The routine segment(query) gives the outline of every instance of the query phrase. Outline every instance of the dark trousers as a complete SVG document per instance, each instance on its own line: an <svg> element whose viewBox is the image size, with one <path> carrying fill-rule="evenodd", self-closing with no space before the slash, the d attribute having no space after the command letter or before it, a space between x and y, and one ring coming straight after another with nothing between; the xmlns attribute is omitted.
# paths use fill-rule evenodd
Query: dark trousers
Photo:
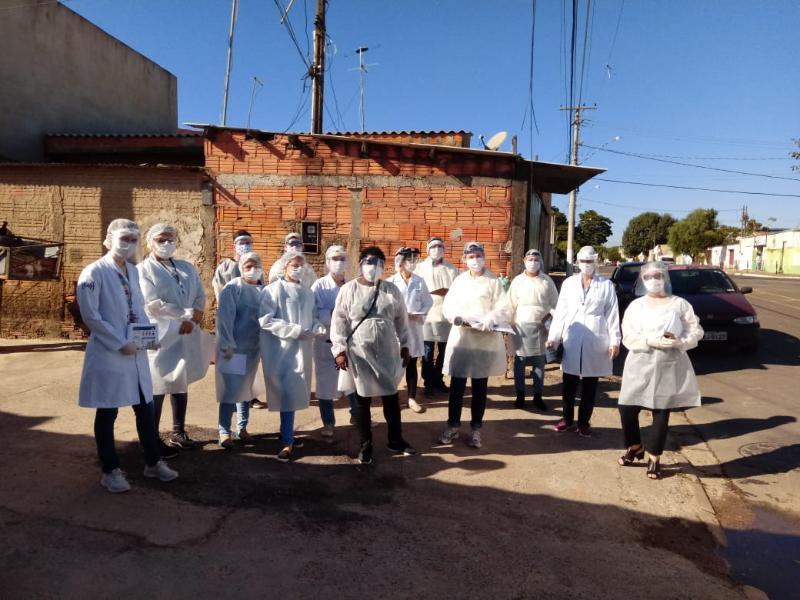
<svg viewBox="0 0 800 600"><path fill-rule="evenodd" d="M472 429L481 429L487 402L487 398L488 378L471 378L472 387L471 418L470 425ZM463 405L463 399L466 387L466 378L451 377L451 381L448 406L448 426L453 427L459 427L461 423L461 416Z"/></svg>
<svg viewBox="0 0 800 600"><path fill-rule="evenodd" d="M446 342L424 341L424 355L422 361L422 378L426 387L431 387L443 382L442 370L446 346ZM435 351L438 345L438 352L434 358Z"/></svg>
<svg viewBox="0 0 800 600"><path fill-rule="evenodd" d="M416 395L418 379L417 366L417 357L411 357L406 368L406 383L408 394L408 398L416 399Z"/></svg>
<svg viewBox="0 0 800 600"><path fill-rule="evenodd" d="M581 387L581 399L578 414L578 424L588 426L593 412L598 382L598 377L582 377L566 373L563 373L562 393L563 417L568 424L572 424L574 420L574 410L575 398L579 382Z"/></svg>
<svg viewBox="0 0 800 600"><path fill-rule="evenodd" d="M670 411L665 409L656 409L652 411L653 423L649 430L648 438L644 446L647 452L654 456L660 456L663 452L666 442ZM619 410L626 448L643 444L642 440L639 422L639 415L642 410L650 410L639 406L620 405Z"/></svg>
<svg viewBox="0 0 800 600"><path fill-rule="evenodd" d="M99 459L104 473L109 473L120 466L118 456L116 452L114 434L114 426L118 413L118 408L97 408L95 417L94 430ZM155 466L160 458L157 441L158 437L154 419L153 403L147 403L140 389L140 402L132 407L135 414L138 437L143 450L145 461L148 466Z"/></svg>
<svg viewBox="0 0 800 600"><path fill-rule="evenodd" d="M402 435L401 414L399 402L399 394L394 394L382 397L383 413L387 423L388 431L388 441L392 444L400 443L402 440ZM360 435L362 445L372 441L371 418L371 398L361 396L356 393L356 409L355 416Z"/></svg>
<svg viewBox="0 0 800 600"><path fill-rule="evenodd" d="M188 393L170 394L173 421L172 428L173 433L183 433L185 430L185 423L188 400ZM157 433L160 428L160 422L165 395L153 395L154 419Z"/></svg>

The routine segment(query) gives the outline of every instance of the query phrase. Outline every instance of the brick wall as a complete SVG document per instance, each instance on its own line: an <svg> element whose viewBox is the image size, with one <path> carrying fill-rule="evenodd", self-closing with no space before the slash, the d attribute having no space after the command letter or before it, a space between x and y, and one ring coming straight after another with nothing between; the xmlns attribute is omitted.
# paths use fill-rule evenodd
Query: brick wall
<svg viewBox="0 0 800 600"><path fill-rule="evenodd" d="M115 218L130 218L139 223L143 233L155 222L164 221L177 225L180 237L178 256L192 260L197 266L204 281L209 285L215 263L213 240L214 209L202 205L201 187L203 175L196 170L182 169L45 165L0 166L0 220L7 220L14 234L65 242L62 279L56 282L29 282L7 281L4 285L2 335L54 335L72 333L71 317L64 315L64 295L73 292L75 283L83 267L102 255L105 249L101 246L108 223Z"/></svg>

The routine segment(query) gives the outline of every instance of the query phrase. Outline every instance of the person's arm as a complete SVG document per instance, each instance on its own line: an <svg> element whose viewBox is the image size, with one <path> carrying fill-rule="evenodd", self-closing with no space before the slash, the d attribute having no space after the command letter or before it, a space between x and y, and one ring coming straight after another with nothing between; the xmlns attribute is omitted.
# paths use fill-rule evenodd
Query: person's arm
<svg viewBox="0 0 800 600"><path fill-rule="evenodd" d="M681 299L681 319L684 330L679 339L680 344L679 347L681 351L687 351L697 347L698 343L704 337L704 332L694 311L691 305L688 301Z"/></svg>
<svg viewBox="0 0 800 600"><path fill-rule="evenodd" d="M332 344L332 353L335 357L347 350L347 339L351 332L353 324L350 321L349 314L354 287L350 285L345 285L340 291L337 297L331 320L330 337Z"/></svg>
<svg viewBox="0 0 800 600"><path fill-rule="evenodd" d="M444 298L442 306L442 313L445 319L451 323L453 323L454 319L460 316L462 317L466 315L459 315L459 295L457 292L452 294L448 293ZM454 280L450 288L451 289L457 289L459 284L459 280Z"/></svg>
<svg viewBox="0 0 800 600"><path fill-rule="evenodd" d="M238 296L240 291L236 285L227 285L220 291L217 307L216 321L217 333L217 344L221 351L228 349L235 352L236 346L236 342L234 332L234 326L237 309Z"/></svg>
<svg viewBox="0 0 800 600"><path fill-rule="evenodd" d="M432 296L424 279L420 278L421 309L420 311L424 316L429 312L433 305L433 300Z"/></svg>
<svg viewBox="0 0 800 600"><path fill-rule="evenodd" d="M609 343L611 347L619 347L621 337L618 304L617 297L613 285L610 281L606 281L606 285L604 285L605 299L605 317L609 339Z"/></svg>
<svg viewBox="0 0 800 600"><path fill-rule="evenodd" d="M191 269L192 276L195 282L196 289L197 291L191 307L200 314L198 321L202 319L202 314L205 310L207 300L205 291L197 269L189 263L187 263Z"/></svg>
<svg viewBox="0 0 800 600"><path fill-rule="evenodd" d="M225 281L223 273L223 267L225 263L223 262L216 267L214 275L212 279L212 286L217 302L219 302L221 293L227 282Z"/></svg>
<svg viewBox="0 0 800 600"><path fill-rule="evenodd" d="M298 339L302 333L302 329L301 325L293 323L285 319L280 315L278 297L282 292L281 283L271 285L262 291L259 315L259 323L262 329L271 333L281 339Z"/></svg>
<svg viewBox="0 0 800 600"><path fill-rule="evenodd" d="M570 308L570 293L568 281L566 279L562 285L561 292L559 296L553 316L553 320L548 333L547 346L556 346L561 343L564 329L568 324L566 321L568 312Z"/></svg>
<svg viewBox="0 0 800 600"><path fill-rule="evenodd" d="M651 347L647 342L646 336L643 331L642 324L643 315L638 303L632 303L625 312L622 322L622 342L629 351L634 352L651 352Z"/></svg>
<svg viewBox="0 0 800 600"><path fill-rule="evenodd" d="M77 298L82 319L96 340L111 351L119 351L128 344L126 337L121 337L115 330L112 325L103 318L99 311L99 301L102 288L102 276L95 269L85 268L80 275L77 287Z"/></svg>
<svg viewBox="0 0 800 600"><path fill-rule="evenodd" d="M549 314L553 315L559 299L559 294L554 282L550 277L547 277L547 290L546 294L547 302L548 306L547 306Z"/></svg>

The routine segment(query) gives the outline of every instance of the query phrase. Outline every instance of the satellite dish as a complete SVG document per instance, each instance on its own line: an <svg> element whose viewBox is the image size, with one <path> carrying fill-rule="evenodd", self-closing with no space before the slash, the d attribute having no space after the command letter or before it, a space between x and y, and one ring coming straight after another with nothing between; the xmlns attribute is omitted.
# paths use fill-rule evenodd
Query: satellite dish
<svg viewBox="0 0 800 600"><path fill-rule="evenodd" d="M484 149L494 151L498 149L504 142L508 135L506 131L500 131L492 136L488 141L484 142L483 140L483 136L480 136L480 139L484 146Z"/></svg>

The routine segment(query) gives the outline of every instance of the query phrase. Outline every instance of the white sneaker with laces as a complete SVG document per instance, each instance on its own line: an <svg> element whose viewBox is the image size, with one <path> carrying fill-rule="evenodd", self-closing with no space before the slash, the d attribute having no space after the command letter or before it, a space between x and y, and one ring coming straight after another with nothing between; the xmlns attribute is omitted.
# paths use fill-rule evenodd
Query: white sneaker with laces
<svg viewBox="0 0 800 600"><path fill-rule="evenodd" d="M450 444L459 437L459 428L453 427L447 427L438 439L439 443L444 444Z"/></svg>
<svg viewBox="0 0 800 600"><path fill-rule="evenodd" d="M408 398L408 406L413 412L418 413L424 413L426 410L426 408L422 406L413 398Z"/></svg>
<svg viewBox="0 0 800 600"><path fill-rule="evenodd" d="M470 439L468 445L473 448L477 449L482 447L482 442L481 433L479 429L474 429L471 433Z"/></svg>
<svg viewBox="0 0 800 600"><path fill-rule="evenodd" d="M101 478L100 483L105 488L111 493L120 493L130 491L130 486L123 472L118 467L109 473L104 473Z"/></svg>
<svg viewBox="0 0 800 600"><path fill-rule="evenodd" d="M153 466L145 466L144 473L143 473L145 477L154 478L158 478L160 481L165 482L171 481L175 479L179 476L178 472L170 468L165 461L160 460Z"/></svg>

